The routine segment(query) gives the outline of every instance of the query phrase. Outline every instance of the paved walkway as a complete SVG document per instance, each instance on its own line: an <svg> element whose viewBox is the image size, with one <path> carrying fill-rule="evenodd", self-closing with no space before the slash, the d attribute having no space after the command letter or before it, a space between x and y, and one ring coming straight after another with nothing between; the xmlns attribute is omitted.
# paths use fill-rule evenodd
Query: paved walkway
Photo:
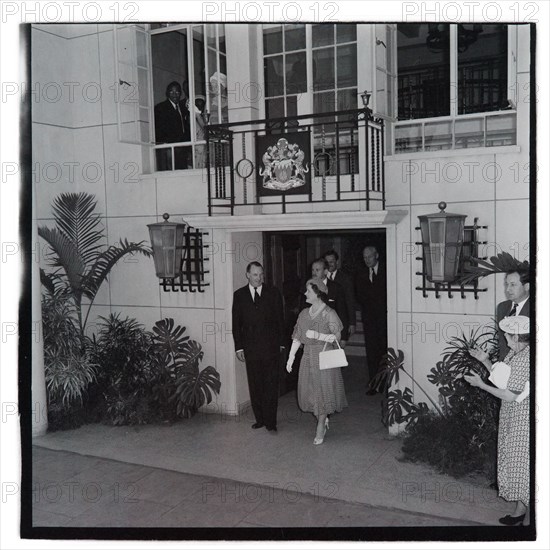
<svg viewBox="0 0 550 550"><path fill-rule="evenodd" d="M76 430L48 434L33 441L34 525L55 526L163 526L196 527L208 525L225 526L297 526L498 525L498 518L512 511L514 506L499 499L483 478L457 479L436 473L428 466L400 461L401 440L389 437L380 420L380 396L366 397L362 388L360 369L353 360L344 375L350 408L331 417L331 427L322 446L312 445L316 423L313 416L299 412L294 391L282 397L279 408L278 433L273 435L265 430L250 430L252 418L201 414L174 424L127 427L88 425Z"/></svg>

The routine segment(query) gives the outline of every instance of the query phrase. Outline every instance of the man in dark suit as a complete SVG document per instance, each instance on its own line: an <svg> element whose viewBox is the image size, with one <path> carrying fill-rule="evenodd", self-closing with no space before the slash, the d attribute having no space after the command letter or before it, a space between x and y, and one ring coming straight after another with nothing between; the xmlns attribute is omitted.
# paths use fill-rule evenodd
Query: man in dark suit
<svg viewBox="0 0 550 550"><path fill-rule="evenodd" d="M507 300L498 304L496 313L497 321L497 326L504 317L521 315L529 317L530 311L529 288L530 275L528 271L511 271L506 274L505 279L505 295ZM499 360L502 361L510 350L507 344L503 331L498 327L498 342Z"/></svg>
<svg viewBox="0 0 550 550"><path fill-rule="evenodd" d="M156 143L174 143L191 141L189 114L187 97L183 94L181 85L178 82L174 81L167 86L166 93L166 100L160 103L155 106L155 133ZM184 169L190 167L190 153L191 147L174 147L174 169ZM170 153L170 149L157 149L157 170L167 170L172 169Z"/></svg>
<svg viewBox="0 0 550 550"><path fill-rule="evenodd" d="M251 403L256 422L251 426L254 430L265 426L272 433L277 433L277 414L279 379L279 355L284 345L284 326L282 297L277 289L264 284L264 274L262 264L252 261L246 268L247 285L234 292L232 312L233 334L237 359L246 363L246 367Z"/></svg>
<svg viewBox="0 0 550 550"><path fill-rule="evenodd" d="M338 268L339 254L334 250L330 250L323 255L328 265L328 279L337 283L342 287L344 291L349 325L348 334L342 336L342 344L344 347L346 343L356 331L356 318L355 305L354 286L352 278Z"/></svg>
<svg viewBox="0 0 550 550"><path fill-rule="evenodd" d="M328 305L335 310L343 325L341 346L345 347L349 330L349 319L345 293L344 289L336 282L328 278L328 262L323 258L319 258L312 263L311 270L312 277L321 279L327 287L328 291Z"/></svg>
<svg viewBox="0 0 550 550"><path fill-rule="evenodd" d="M363 250L364 266L357 271L355 278L355 295L361 307L361 314L367 359L367 365L370 383L379 370L382 357L387 351L387 290L385 269L379 261L379 254L375 246L366 246ZM367 386L367 395L372 395L377 392L374 388Z"/></svg>

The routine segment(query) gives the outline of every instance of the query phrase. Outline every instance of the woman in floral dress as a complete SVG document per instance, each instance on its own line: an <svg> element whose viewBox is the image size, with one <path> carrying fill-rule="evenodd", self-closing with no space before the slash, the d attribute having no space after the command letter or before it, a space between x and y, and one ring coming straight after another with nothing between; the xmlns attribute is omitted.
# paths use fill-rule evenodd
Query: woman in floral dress
<svg viewBox="0 0 550 550"><path fill-rule="evenodd" d="M529 524L530 485L529 437L530 421L529 379L530 363L529 330L529 318L524 316L505 317L498 325L504 332L510 351L502 362L498 362L492 365L486 352L476 349L470 351L471 355L480 361L491 373L490 379L497 387L490 386L483 381L478 374L471 374L464 377L467 382L484 390L502 400L499 417L498 438L497 480L499 496L506 500L516 502L516 507L513 515L506 515L498 520L505 525Z"/></svg>
<svg viewBox="0 0 550 550"><path fill-rule="evenodd" d="M299 408L305 412L312 412L317 419L316 435L314 441L315 446L323 443L325 434L329 424L328 415L342 410L347 404L343 380L340 368L320 370L319 365L319 355L326 343L339 342L343 326L336 312L327 305L327 286L319 279L310 279L306 285L306 301L312 305L300 313L292 336L293 340L287 365L287 371L291 372L296 352L303 343L304 351L300 365L297 391Z"/></svg>

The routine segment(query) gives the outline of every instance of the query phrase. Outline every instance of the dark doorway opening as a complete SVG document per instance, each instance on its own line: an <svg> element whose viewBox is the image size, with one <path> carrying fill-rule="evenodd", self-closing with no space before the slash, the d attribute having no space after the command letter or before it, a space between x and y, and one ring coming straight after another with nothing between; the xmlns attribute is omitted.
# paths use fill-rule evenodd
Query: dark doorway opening
<svg viewBox="0 0 550 550"><path fill-rule="evenodd" d="M305 289L305 283L311 275L311 263L331 249L336 250L339 256L339 268L353 279L357 270L364 266L362 252L365 246L369 245L377 247L384 270L386 263L386 229L345 230L281 231L264 233L264 265L267 282L277 287L283 296L287 342L287 351L290 347L292 334L302 303L301 296ZM356 302L355 309L351 314L356 320L357 331L349 341L345 354L361 357L364 362L366 355L359 307ZM286 362L281 362L280 393L282 395L296 388L299 369L295 368L289 375L285 369ZM294 364L299 365L299 356Z"/></svg>

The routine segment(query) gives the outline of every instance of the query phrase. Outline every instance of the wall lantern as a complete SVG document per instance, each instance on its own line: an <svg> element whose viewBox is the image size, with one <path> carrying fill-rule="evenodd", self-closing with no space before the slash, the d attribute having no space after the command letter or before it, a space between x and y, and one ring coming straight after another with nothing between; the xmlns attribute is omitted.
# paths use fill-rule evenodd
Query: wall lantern
<svg viewBox="0 0 550 550"><path fill-rule="evenodd" d="M370 101L371 93L370 93L366 90L360 94L361 96L362 102L364 107L368 107L369 101Z"/></svg>
<svg viewBox="0 0 550 550"><path fill-rule="evenodd" d="M182 263L183 241L186 227L186 223L178 223L168 222L169 214L165 213L163 216L164 222L151 224L148 225L153 252L154 261L156 276L160 278L173 278L178 277L181 273Z"/></svg>
<svg viewBox="0 0 550 550"><path fill-rule="evenodd" d="M457 279L464 237L464 226L467 215L447 213L443 210L448 206L444 201L437 204L441 212L432 214L419 216L422 239L422 244L426 270L426 278L433 283L451 283Z"/></svg>
<svg viewBox="0 0 550 550"><path fill-rule="evenodd" d="M169 214L165 213L163 216L164 222L156 223L148 225L153 253L156 276L161 279L160 284L164 291L201 292L210 284L205 281L205 276L208 272L203 266L210 259L204 256L204 250L209 245L203 243L203 236L209 234L193 228L186 223L178 223L168 222Z"/></svg>

